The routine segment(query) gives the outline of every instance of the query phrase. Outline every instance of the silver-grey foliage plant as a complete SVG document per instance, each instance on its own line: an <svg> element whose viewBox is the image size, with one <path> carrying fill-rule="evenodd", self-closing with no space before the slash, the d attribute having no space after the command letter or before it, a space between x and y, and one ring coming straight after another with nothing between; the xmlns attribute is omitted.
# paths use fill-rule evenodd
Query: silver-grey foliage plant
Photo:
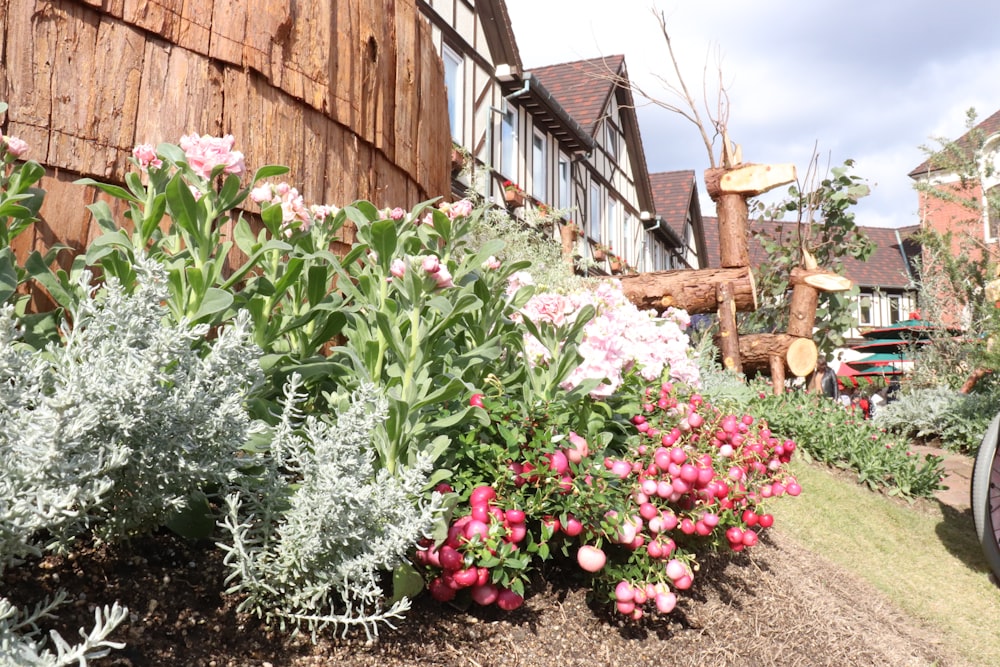
<svg viewBox="0 0 1000 667"><path fill-rule="evenodd" d="M90 276L84 275L80 283L88 295L71 314L72 327L63 329L63 342L38 352L20 344L12 309L0 310L0 451L5 465L0 466L0 569L44 548L65 546L71 538L89 529L98 539L115 542L160 525L187 502L190 493L211 484L228 484L236 469L236 454L247 440L251 425L243 400L261 380L258 350L251 344L246 317L238 317L232 326L220 330L211 345L204 345L208 327L169 324L162 304L168 295L164 270L152 262L141 262L138 287L129 295L113 280L98 294L88 287Z"/></svg>
<svg viewBox="0 0 1000 667"><path fill-rule="evenodd" d="M375 472L371 438L387 417L387 405L372 385L363 385L330 422L309 416L303 421L297 409L301 379L294 375L286 385L281 419L255 462L263 472L258 476L245 478L240 492L227 496L224 523L233 544L219 544L227 553L225 561L232 571L226 581L233 582L227 592L246 596L239 607L283 628L306 628L314 635L325 627L363 627L369 638L378 634L379 624L401 618L410 607L405 597L386 606L382 576L404 561L407 551L431 529L441 504L437 492L430 501L421 500L431 466L430 460L422 456L414 467L397 469L395 476L384 469Z"/></svg>

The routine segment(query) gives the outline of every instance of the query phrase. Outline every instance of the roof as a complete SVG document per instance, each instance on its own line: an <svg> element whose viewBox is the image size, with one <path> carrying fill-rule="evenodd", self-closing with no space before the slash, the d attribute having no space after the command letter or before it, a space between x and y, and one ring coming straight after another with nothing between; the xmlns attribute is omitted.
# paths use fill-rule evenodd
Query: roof
<svg viewBox="0 0 1000 667"><path fill-rule="evenodd" d="M973 131L979 132L983 138L987 138L995 134L1000 133L1000 110L999 110L984 120L968 131L954 142L957 146L967 151L970 149L973 138ZM929 173L943 170L940 167L936 168L931 165L932 157L925 160L908 174L911 178L916 179Z"/></svg>
<svg viewBox="0 0 1000 667"><path fill-rule="evenodd" d="M508 64L515 75L520 75L523 67L505 0L475 0L476 11L481 20L485 38L493 59L493 65Z"/></svg>
<svg viewBox="0 0 1000 667"><path fill-rule="evenodd" d="M859 227L876 246L868 260L862 261L849 257L843 258L844 274L862 288L906 289L910 284L910 274L913 270L911 260L920 253L915 243L910 238L916 227L904 228ZM749 253L751 266L758 267L765 259L764 251L754 232L762 232L772 237L792 241L795 237L797 223L788 221L753 221L750 227ZM705 217L703 221L707 252L704 265L709 268L719 268L721 264L719 245L718 217Z"/></svg>
<svg viewBox="0 0 1000 667"><path fill-rule="evenodd" d="M697 192L694 170L683 171L661 172L650 174L650 179L656 212L679 238L684 239L684 230L688 214L691 208L692 198Z"/></svg>
<svg viewBox="0 0 1000 667"><path fill-rule="evenodd" d="M560 103L565 110L593 137L596 132L598 123L601 119L612 93L622 74L624 63L624 55L610 56L533 68L531 72Z"/></svg>
<svg viewBox="0 0 1000 667"><path fill-rule="evenodd" d="M631 161L633 177L640 211L655 208L646 159L624 56L614 55L535 68L528 73L591 138L595 138L613 95L617 96L621 123Z"/></svg>

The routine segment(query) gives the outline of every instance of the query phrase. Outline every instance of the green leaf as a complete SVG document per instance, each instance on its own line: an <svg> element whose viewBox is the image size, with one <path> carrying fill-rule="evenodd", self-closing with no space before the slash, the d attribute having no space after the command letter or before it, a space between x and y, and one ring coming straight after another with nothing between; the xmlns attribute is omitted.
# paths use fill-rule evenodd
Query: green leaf
<svg viewBox="0 0 1000 667"><path fill-rule="evenodd" d="M187 184L178 172L169 182L166 189L166 199L167 209L171 217L178 226L187 231L193 232L197 243L201 244L202 240L198 230L200 217L198 203L189 189Z"/></svg>
<svg viewBox="0 0 1000 667"><path fill-rule="evenodd" d="M12 250L8 247L0 250L0 302L5 302L16 290L18 283L15 258Z"/></svg>
<svg viewBox="0 0 1000 667"><path fill-rule="evenodd" d="M415 597L423 591L425 583L423 578L420 574L413 566L408 563L402 563L393 570L393 592L390 602L395 602L405 598L410 598Z"/></svg>
<svg viewBox="0 0 1000 667"><path fill-rule="evenodd" d="M396 250L397 240L397 234L395 222L390 219L388 220L380 220L372 224L370 231L372 245L379 258L379 262L384 266L388 265Z"/></svg>
<svg viewBox="0 0 1000 667"><path fill-rule="evenodd" d="M182 149L177 145L166 143L159 143L155 150L156 154L168 161L180 165L186 165L186 155Z"/></svg>
<svg viewBox="0 0 1000 667"><path fill-rule="evenodd" d="M233 302L233 296L230 292L214 287L208 288L197 312L194 314L193 319L197 321L225 310L231 306Z"/></svg>
<svg viewBox="0 0 1000 667"><path fill-rule="evenodd" d="M142 202L126 189L116 185L102 183L90 178L82 178L74 181L74 185L89 185L97 188L110 196L137 204L142 204Z"/></svg>
<svg viewBox="0 0 1000 667"><path fill-rule="evenodd" d="M165 524L168 529L185 539L192 540L206 539L212 536L215 528L216 521L207 497L202 491L195 491L189 497L184 508L175 513Z"/></svg>
<svg viewBox="0 0 1000 667"><path fill-rule="evenodd" d="M255 173L253 178L253 182L256 183L264 179L276 176L284 175L290 171L289 167L278 165L266 165L259 168Z"/></svg>

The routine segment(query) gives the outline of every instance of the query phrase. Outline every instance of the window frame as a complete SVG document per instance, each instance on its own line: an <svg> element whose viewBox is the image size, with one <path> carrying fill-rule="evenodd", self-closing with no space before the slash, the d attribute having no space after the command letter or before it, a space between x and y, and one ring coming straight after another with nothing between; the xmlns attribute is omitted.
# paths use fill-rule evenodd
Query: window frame
<svg viewBox="0 0 1000 667"><path fill-rule="evenodd" d="M450 126L451 138L460 145L464 144L464 83L465 75L464 69L465 61L460 52L446 43L442 43L441 55L444 68ZM450 83L451 77L449 72L454 72L454 89ZM453 69L449 69L449 65L453 65Z"/></svg>
<svg viewBox="0 0 1000 667"><path fill-rule="evenodd" d="M533 132L532 149L532 194L535 199L543 202L547 201L547 177L548 171L547 166L547 136L536 127Z"/></svg>

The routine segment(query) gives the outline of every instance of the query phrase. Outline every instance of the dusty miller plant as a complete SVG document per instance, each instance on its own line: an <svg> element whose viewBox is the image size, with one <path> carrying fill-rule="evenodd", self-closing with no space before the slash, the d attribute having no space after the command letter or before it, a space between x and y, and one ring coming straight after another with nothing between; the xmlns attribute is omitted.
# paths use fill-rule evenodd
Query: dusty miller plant
<svg viewBox="0 0 1000 667"><path fill-rule="evenodd" d="M57 667L71 665L86 667L88 661L107 656L112 649L121 649L125 644L108 640L108 636L127 616L129 610L116 604L94 609L95 623L91 632L80 631L82 642L71 646L58 632L50 631L49 635L55 652L48 648L38 624L43 619L52 617L52 610L65 600L65 595L61 593L52 600L47 600L35 606L31 612L22 612L0 595L0 667Z"/></svg>
<svg viewBox="0 0 1000 667"><path fill-rule="evenodd" d="M301 378L293 374L285 388L282 413L267 445L262 445L248 462L262 472L242 479L238 491L226 497L226 515L222 523L233 543L220 544L231 572L226 581L233 583L226 592L244 594L239 610L250 612L283 629L308 629L314 637L327 626L347 630L361 625L369 638L378 634L379 623L391 624L410 608L406 597L386 605L382 584L385 573L403 562L408 551L431 530L439 509L440 495L434 492L430 501L422 500L431 464L425 454L411 467L400 466L394 474L383 468L376 473L371 438L387 417L387 404L372 384L362 384L348 402L336 411L336 420L326 421L311 415L303 419L296 406L303 401Z"/></svg>
<svg viewBox="0 0 1000 667"><path fill-rule="evenodd" d="M99 540L117 542L162 524L185 505L190 494L209 485L227 484L235 470L235 455L247 439L250 422L243 399L261 381L257 349L250 344L246 317L239 317L206 347L207 325L193 327L165 323L165 272L153 262L139 264L140 285L130 296L112 279L100 294L89 288L90 275L82 275L80 285L87 296L71 312L72 327L63 327L63 340L38 353L19 342L11 307L0 312L0 448L5 464L0 469L0 569L39 548L65 547L71 538L89 529Z"/></svg>

